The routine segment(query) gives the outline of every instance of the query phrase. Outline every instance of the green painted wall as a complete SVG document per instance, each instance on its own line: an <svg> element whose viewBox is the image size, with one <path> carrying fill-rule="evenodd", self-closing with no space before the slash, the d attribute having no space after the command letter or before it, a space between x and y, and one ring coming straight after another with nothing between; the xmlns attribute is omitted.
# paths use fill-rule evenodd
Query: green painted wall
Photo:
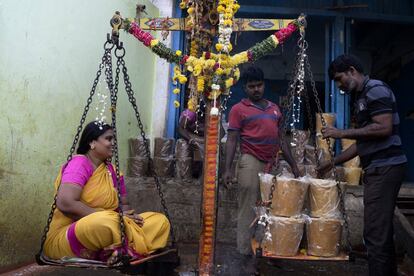
<svg viewBox="0 0 414 276"><path fill-rule="evenodd" d="M107 32L111 31L109 21L115 11L119 10L124 17L134 17L136 1L94 0L83 1L79 0L67 1L45 0L3 0L0 4L0 142L0 269L13 265L33 261L33 256L38 250L41 233L46 222L52 199L52 185L60 165L64 162L68 153L102 55ZM144 47L131 36L122 31L121 38L125 43L126 53L126 61L146 129L150 133L152 93L154 81L155 57ZM118 129L121 164L124 169L127 155L127 139L138 134L132 110L128 104L124 90L120 88L120 104L118 108ZM158 11L149 1L139 1L147 5L147 10L150 16L158 16ZM88 121L93 120L96 114L93 103ZM103 83L99 89L106 91Z"/></svg>

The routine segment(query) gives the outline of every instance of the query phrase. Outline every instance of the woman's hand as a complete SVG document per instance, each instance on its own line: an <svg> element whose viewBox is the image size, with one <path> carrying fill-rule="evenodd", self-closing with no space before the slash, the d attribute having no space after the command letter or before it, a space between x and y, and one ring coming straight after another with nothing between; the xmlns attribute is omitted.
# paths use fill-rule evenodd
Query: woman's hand
<svg viewBox="0 0 414 276"><path fill-rule="evenodd" d="M144 224L144 220L140 215L135 213L135 210L132 209L124 212L124 215L133 220L138 226L142 227Z"/></svg>

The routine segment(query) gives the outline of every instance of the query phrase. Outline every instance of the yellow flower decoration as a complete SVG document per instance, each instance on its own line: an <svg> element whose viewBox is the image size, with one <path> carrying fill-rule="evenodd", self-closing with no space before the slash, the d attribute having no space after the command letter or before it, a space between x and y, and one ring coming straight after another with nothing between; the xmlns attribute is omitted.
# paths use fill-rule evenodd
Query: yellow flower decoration
<svg viewBox="0 0 414 276"><path fill-rule="evenodd" d="M187 78L183 75L179 75L181 76L178 76L178 79L179 83L183 84L187 82Z"/></svg>
<svg viewBox="0 0 414 276"><path fill-rule="evenodd" d="M176 100L175 99L174 104L175 108L178 108L180 105L180 103Z"/></svg>
<svg viewBox="0 0 414 276"><path fill-rule="evenodd" d="M186 4L183 0L179 5L180 9L182 9L186 8Z"/></svg>
<svg viewBox="0 0 414 276"><path fill-rule="evenodd" d="M226 75L230 75L232 69L230 66L229 68L225 68L224 70L224 74Z"/></svg>
<svg viewBox="0 0 414 276"><path fill-rule="evenodd" d="M233 80L234 82L233 78L230 78L226 80L225 83L226 88L230 88L233 84Z"/></svg>
<svg viewBox="0 0 414 276"><path fill-rule="evenodd" d="M193 63L196 58L194 56L190 56L190 58L189 56L186 62L186 64L190 64Z"/></svg>
<svg viewBox="0 0 414 276"><path fill-rule="evenodd" d="M221 5L220 4L217 8L217 12L219 13L223 13L225 11L225 7Z"/></svg>
<svg viewBox="0 0 414 276"><path fill-rule="evenodd" d="M194 13L194 9L195 8L191 7L187 9L188 14L193 14Z"/></svg>
<svg viewBox="0 0 414 276"><path fill-rule="evenodd" d="M187 106L189 110L194 112L196 111L197 99L197 98L193 96L193 97L190 98L188 102Z"/></svg>
<svg viewBox="0 0 414 276"><path fill-rule="evenodd" d="M197 91L201 93L202 92L204 91L205 81L204 76L199 76L197 79Z"/></svg>
<svg viewBox="0 0 414 276"><path fill-rule="evenodd" d="M276 36L275 35L271 35L272 40L274 44L274 47L278 47L276 46L280 43L279 42Z"/></svg>
<svg viewBox="0 0 414 276"><path fill-rule="evenodd" d="M244 63L248 61L248 58L247 51L244 51L240 53L235 55L231 58L232 60L232 66L236 66L242 63Z"/></svg>
<svg viewBox="0 0 414 276"><path fill-rule="evenodd" d="M219 43L218 42L215 46L217 51L220 51L218 52L222 51L224 45Z"/></svg>
<svg viewBox="0 0 414 276"><path fill-rule="evenodd" d="M227 45L228 51L228 52L232 51L233 46L231 45L233 44L229 44Z"/></svg>
<svg viewBox="0 0 414 276"><path fill-rule="evenodd" d="M158 44L159 42L159 40L157 39L152 39L154 40L151 40L150 44L151 42L150 46L151 44L151 48L152 48Z"/></svg>
<svg viewBox="0 0 414 276"><path fill-rule="evenodd" d="M224 14L224 19L232 19L233 15L231 14L226 14L228 13Z"/></svg>
<svg viewBox="0 0 414 276"><path fill-rule="evenodd" d="M180 66L175 66L174 69L174 74L179 75L181 72L180 68L178 67Z"/></svg>
<svg viewBox="0 0 414 276"><path fill-rule="evenodd" d="M174 94L178 94L180 91L180 89L179 88L175 88L173 91Z"/></svg>
<svg viewBox="0 0 414 276"><path fill-rule="evenodd" d="M223 70L220 66L219 68L217 68L215 72L216 72L217 75L222 75L224 71Z"/></svg>
<svg viewBox="0 0 414 276"><path fill-rule="evenodd" d="M205 62L205 67L207 68L211 68L215 65L216 61L212 59L210 59Z"/></svg>
<svg viewBox="0 0 414 276"><path fill-rule="evenodd" d="M179 50L178 50L174 53L178 56L181 56L182 54L183 53Z"/></svg>
<svg viewBox="0 0 414 276"><path fill-rule="evenodd" d="M238 79L239 81L240 76L240 72L239 68L236 68L233 75L237 82Z"/></svg>
<svg viewBox="0 0 414 276"><path fill-rule="evenodd" d="M194 68L194 70L193 75L196 76L200 75L202 71L202 66L199 64L197 64Z"/></svg>

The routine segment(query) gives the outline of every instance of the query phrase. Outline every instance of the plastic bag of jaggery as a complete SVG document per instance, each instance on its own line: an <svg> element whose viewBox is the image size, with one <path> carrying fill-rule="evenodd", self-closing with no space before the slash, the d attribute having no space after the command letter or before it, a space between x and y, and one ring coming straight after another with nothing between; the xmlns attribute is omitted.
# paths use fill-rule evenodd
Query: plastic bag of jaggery
<svg viewBox="0 0 414 276"><path fill-rule="evenodd" d="M283 160L280 160L278 163L276 170L276 174L279 176L280 175L288 175L292 177L294 177L292 170L290 166L287 161Z"/></svg>
<svg viewBox="0 0 414 276"><path fill-rule="evenodd" d="M129 148L129 156L131 157L135 157L148 158L144 141L142 138L132 138L128 140ZM150 140L148 139L146 139L146 141L148 145L149 148L150 146Z"/></svg>
<svg viewBox="0 0 414 276"><path fill-rule="evenodd" d="M265 235L265 238L263 242L263 249L267 252L279 256L293 256L297 255L300 243L303 235L304 223L304 219L301 217L284 217L270 216L268 230L267 230L269 234Z"/></svg>
<svg viewBox="0 0 414 276"><path fill-rule="evenodd" d="M305 164L317 164L317 156L318 154L315 155L315 147L311 145L305 145Z"/></svg>
<svg viewBox="0 0 414 276"><path fill-rule="evenodd" d="M256 247L264 241L262 240L269 238L269 233L268 229L269 219L270 217L267 212L267 208L264 206L255 206L253 208L256 215L255 219L251 222L250 227L252 229L253 237L254 241L255 239L255 246L254 244L251 246Z"/></svg>
<svg viewBox="0 0 414 276"><path fill-rule="evenodd" d="M175 167L175 175L177 178L184 179L188 179L192 178L192 158L190 157L186 157L188 158L176 158Z"/></svg>
<svg viewBox="0 0 414 276"><path fill-rule="evenodd" d="M259 172L261 173L258 174L259 178L259 183L260 187L261 199L264 203L265 202L269 201L269 197L271 192L271 188L276 182L276 178L275 176L271 174Z"/></svg>
<svg viewBox="0 0 414 276"><path fill-rule="evenodd" d="M186 140L184 139L179 139L176 141L175 148L175 157L178 159L182 158L186 158L191 157L191 151L190 146Z"/></svg>
<svg viewBox="0 0 414 276"><path fill-rule="evenodd" d="M292 130L292 135L290 144L291 148L292 155L297 164L302 164L304 163L305 153L305 147L308 143L309 139L309 131L299 130L294 129L296 130Z"/></svg>
<svg viewBox="0 0 414 276"><path fill-rule="evenodd" d="M313 178L317 178L318 177L318 173L316 169L316 166L314 165L305 165L305 171L306 175Z"/></svg>
<svg viewBox="0 0 414 276"><path fill-rule="evenodd" d="M362 172L362 169L357 167L358 168L351 168L345 167L343 168L344 172L344 181L349 185L359 185Z"/></svg>
<svg viewBox="0 0 414 276"><path fill-rule="evenodd" d="M309 183L308 177L302 177L298 179L282 176L276 178L275 188L272 199L270 211L272 215L277 216L282 216L286 217L297 216L301 214L304 205L305 199L307 195Z"/></svg>
<svg viewBox="0 0 414 276"><path fill-rule="evenodd" d="M356 140L352 139L342 138L341 141L342 151L346 150L348 148L352 145L356 143Z"/></svg>
<svg viewBox="0 0 414 276"><path fill-rule="evenodd" d="M338 217L340 214L339 208L339 203L338 188L335 180L325 179L320 179L310 178L309 180L310 184L309 189L309 193L310 215L313 217L323 217L327 218Z"/></svg>
<svg viewBox="0 0 414 276"><path fill-rule="evenodd" d="M326 126L331 126L331 127L335 125L336 118L336 114L334 113L322 113L322 117L323 117L326 124ZM322 128L323 126L322 124L321 113L316 113L316 132L321 133Z"/></svg>
<svg viewBox="0 0 414 276"><path fill-rule="evenodd" d="M306 145L305 148L305 164L310 165L316 165L318 160L320 162L325 160L328 158L323 150L319 148L316 149L316 156L315 153L315 147L311 145Z"/></svg>
<svg viewBox="0 0 414 276"><path fill-rule="evenodd" d="M359 168L360 166L360 158L361 157L357 156L348 161L343 163L343 166L347 168Z"/></svg>
<svg viewBox="0 0 414 276"><path fill-rule="evenodd" d="M161 177L171 177L173 176L174 166L174 158L170 157L154 157L153 161L154 163L154 168L157 175Z"/></svg>
<svg viewBox="0 0 414 276"><path fill-rule="evenodd" d="M352 159L346 162L344 162L343 166L347 168L356 168L360 166L360 160L359 156L357 156ZM342 151L344 151L357 142L356 141L356 140L351 139L347 139L343 138L342 140L341 138Z"/></svg>
<svg viewBox="0 0 414 276"><path fill-rule="evenodd" d="M307 254L310 255L324 257L334 257L339 254L341 239L343 220L336 218L312 218L308 217L306 220L307 251Z"/></svg>
<svg viewBox="0 0 414 276"><path fill-rule="evenodd" d="M148 159L145 157L131 157L127 159L128 167L128 176L135 177L142 177L147 175L148 171Z"/></svg>
<svg viewBox="0 0 414 276"><path fill-rule="evenodd" d="M333 150L334 148L335 139L333 138L328 138L330 143L328 147L328 144L327 139L323 137L321 133L317 133L316 136L316 143L318 148L322 150L323 150L325 158L330 156L329 152L330 153L329 149Z"/></svg>
<svg viewBox="0 0 414 276"><path fill-rule="evenodd" d="M345 172L344 171L344 167L338 166L336 166L336 172L338 179L338 181L342 182L346 182ZM323 179L331 179L335 180L336 179L334 174L333 169L331 169L322 176Z"/></svg>
<svg viewBox="0 0 414 276"><path fill-rule="evenodd" d="M157 137L154 140L154 157L169 157L173 155L174 145L174 139L169 138Z"/></svg>
<svg viewBox="0 0 414 276"><path fill-rule="evenodd" d="M306 174L306 169L304 164L297 164L297 167L299 171L300 176L305 176Z"/></svg>

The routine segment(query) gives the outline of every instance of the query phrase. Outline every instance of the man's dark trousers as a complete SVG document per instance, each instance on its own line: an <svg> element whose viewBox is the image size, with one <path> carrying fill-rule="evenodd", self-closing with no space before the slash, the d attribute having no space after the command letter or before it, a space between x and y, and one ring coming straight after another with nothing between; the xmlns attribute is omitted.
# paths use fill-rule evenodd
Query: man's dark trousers
<svg viewBox="0 0 414 276"><path fill-rule="evenodd" d="M366 169L363 180L364 190L364 240L368 251L369 275L381 276L382 275L397 275L397 267L395 257L395 252L393 238L393 219L397 196L405 175L406 168L406 164L395 165Z"/></svg>

